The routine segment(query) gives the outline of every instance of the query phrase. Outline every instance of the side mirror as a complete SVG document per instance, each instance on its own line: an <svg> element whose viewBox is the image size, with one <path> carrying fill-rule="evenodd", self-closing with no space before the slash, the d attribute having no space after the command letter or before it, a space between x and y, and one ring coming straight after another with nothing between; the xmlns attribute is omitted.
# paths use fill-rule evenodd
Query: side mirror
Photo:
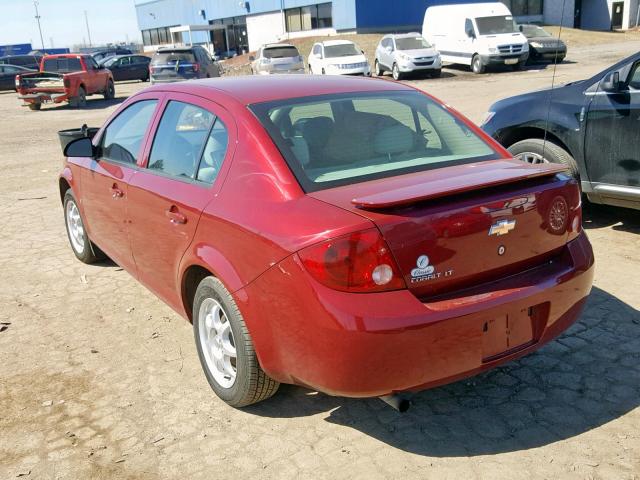
<svg viewBox="0 0 640 480"><path fill-rule="evenodd" d="M476 37L475 33L472 29L468 29L467 31L466 29L466 35L470 38L471 38L475 39Z"/></svg>
<svg viewBox="0 0 640 480"><path fill-rule="evenodd" d="M605 92L613 93L620 92L621 88L619 76L619 72L615 71L607 74L603 78L601 82L600 89Z"/></svg>
<svg viewBox="0 0 640 480"><path fill-rule="evenodd" d="M365 54L364 50L361 50L361 54L365 55L363 54Z"/></svg>
<svg viewBox="0 0 640 480"><path fill-rule="evenodd" d="M249 55L249 61L251 62L255 61L255 56L251 55L250 57Z"/></svg>
<svg viewBox="0 0 640 480"><path fill-rule="evenodd" d="M96 149L93 145L91 138L85 137L74 140L67 144L63 152L65 157L85 157L94 158L96 155Z"/></svg>
<svg viewBox="0 0 640 480"><path fill-rule="evenodd" d="M523 32L523 25L519 25L518 27L520 32Z"/></svg>

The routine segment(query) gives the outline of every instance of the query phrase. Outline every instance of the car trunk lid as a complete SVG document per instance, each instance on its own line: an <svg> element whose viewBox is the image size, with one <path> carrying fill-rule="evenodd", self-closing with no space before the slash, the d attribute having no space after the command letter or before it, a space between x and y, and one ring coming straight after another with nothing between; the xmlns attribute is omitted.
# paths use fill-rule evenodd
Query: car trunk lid
<svg viewBox="0 0 640 480"><path fill-rule="evenodd" d="M532 165L514 160L495 160L453 166L314 192L309 195L370 219L379 228L392 251L408 287L418 298L430 298L508 276L549 261L566 242L571 220L571 212L579 209L580 201L576 182L566 175L557 176L565 168L557 165ZM565 208L568 216L561 225L550 217L559 208Z"/></svg>

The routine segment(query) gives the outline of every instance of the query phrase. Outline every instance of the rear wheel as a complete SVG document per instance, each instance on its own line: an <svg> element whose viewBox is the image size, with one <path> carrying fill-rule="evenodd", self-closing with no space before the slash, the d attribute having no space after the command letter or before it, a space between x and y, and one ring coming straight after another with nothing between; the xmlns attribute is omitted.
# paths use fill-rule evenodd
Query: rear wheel
<svg viewBox="0 0 640 480"><path fill-rule="evenodd" d="M115 89L114 84L112 80L109 80L103 95L105 100L110 100L114 98L115 96Z"/></svg>
<svg viewBox="0 0 640 480"><path fill-rule="evenodd" d="M30 103L28 104L28 108L33 111L37 111L41 109L42 104L39 102L35 102L37 103Z"/></svg>
<svg viewBox="0 0 640 480"><path fill-rule="evenodd" d="M193 306L193 327L198 354L206 377L213 390L223 401L234 407L241 407L256 403L272 396L278 389L279 383L267 376L259 364L250 335L243 318L231 294L217 278L210 276L203 279L196 290Z"/></svg>
<svg viewBox="0 0 640 480"><path fill-rule="evenodd" d="M401 80L403 75L402 74L399 69L398 65L394 63L393 67L392 68L392 76L394 80Z"/></svg>
<svg viewBox="0 0 640 480"><path fill-rule="evenodd" d="M374 63L374 72L376 76L381 76L384 74L384 70L381 68L379 63L377 59L376 59Z"/></svg>
<svg viewBox="0 0 640 480"><path fill-rule="evenodd" d="M84 88L83 87L79 87L78 91L78 95L70 100L70 105L75 108L82 108L86 106L86 92Z"/></svg>
<svg viewBox="0 0 640 480"><path fill-rule="evenodd" d="M476 54L472 59L471 69L474 74L483 74L485 71L485 66L480 56Z"/></svg>
<svg viewBox="0 0 640 480"><path fill-rule="evenodd" d="M565 165L572 176L577 179L579 178L579 170L576 162L570 154L564 149L552 141L534 138L520 141L508 147L509 152L516 158L525 162L534 164L545 163L555 163Z"/></svg>

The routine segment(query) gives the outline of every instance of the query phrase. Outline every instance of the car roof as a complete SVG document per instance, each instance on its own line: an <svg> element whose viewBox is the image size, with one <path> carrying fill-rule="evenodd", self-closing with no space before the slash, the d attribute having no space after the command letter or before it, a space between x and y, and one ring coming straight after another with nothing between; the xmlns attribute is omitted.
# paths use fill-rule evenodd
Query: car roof
<svg viewBox="0 0 640 480"><path fill-rule="evenodd" d="M154 91L170 91L198 95L206 98L214 94L221 95L245 105L270 101L330 94L365 92L398 91L412 92L416 89L401 83L378 79L359 77L303 75L289 75L257 76L224 77L196 80L158 85L145 89L145 92Z"/></svg>
<svg viewBox="0 0 640 480"><path fill-rule="evenodd" d="M318 42L325 46L341 45L350 44L355 44L354 42L347 40L325 40L327 41Z"/></svg>
<svg viewBox="0 0 640 480"><path fill-rule="evenodd" d="M421 37L422 35L418 32L409 32L411 33L393 34L389 34L382 38L397 38L395 39L402 38L410 38Z"/></svg>

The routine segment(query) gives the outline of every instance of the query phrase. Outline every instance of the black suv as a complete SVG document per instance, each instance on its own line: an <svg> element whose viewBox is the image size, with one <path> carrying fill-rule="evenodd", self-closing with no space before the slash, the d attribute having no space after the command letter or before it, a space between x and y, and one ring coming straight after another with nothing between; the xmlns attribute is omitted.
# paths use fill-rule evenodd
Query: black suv
<svg viewBox="0 0 640 480"><path fill-rule="evenodd" d="M9 55L0 57L0 65L13 65L35 70L39 70L42 57L42 55L33 55L30 54L26 55Z"/></svg>
<svg viewBox="0 0 640 480"><path fill-rule="evenodd" d="M194 46L190 47L182 47L160 48L152 58L150 65L151 83L173 82L191 79L218 77L222 74L218 63L214 61L206 50L200 46Z"/></svg>
<svg viewBox="0 0 640 480"><path fill-rule="evenodd" d="M482 128L506 147L516 157L531 163L551 162L565 164L572 175L581 181L582 190L592 202L640 209L640 53L636 53L589 79L570 83L551 89L542 90L501 100L491 106Z"/></svg>

